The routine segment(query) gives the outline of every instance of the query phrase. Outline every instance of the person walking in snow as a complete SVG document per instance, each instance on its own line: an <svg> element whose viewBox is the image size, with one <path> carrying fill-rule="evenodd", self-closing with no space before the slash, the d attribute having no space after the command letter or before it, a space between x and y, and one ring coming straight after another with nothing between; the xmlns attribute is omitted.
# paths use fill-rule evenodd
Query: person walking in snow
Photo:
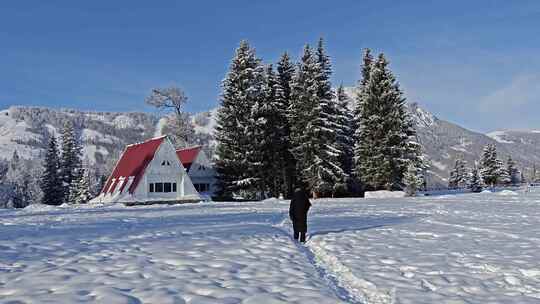
<svg viewBox="0 0 540 304"><path fill-rule="evenodd" d="M295 240L300 239L300 242L305 242L306 238L307 226L307 214L311 205L307 192L303 187L300 187L295 189L290 205L289 214L291 220L293 224L294 235L293 236Z"/></svg>

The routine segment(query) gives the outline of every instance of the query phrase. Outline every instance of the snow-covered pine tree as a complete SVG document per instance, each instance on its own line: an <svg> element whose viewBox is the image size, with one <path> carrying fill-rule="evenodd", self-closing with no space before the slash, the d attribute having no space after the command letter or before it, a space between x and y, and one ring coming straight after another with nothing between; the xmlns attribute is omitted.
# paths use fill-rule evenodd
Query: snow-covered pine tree
<svg viewBox="0 0 540 304"><path fill-rule="evenodd" d="M471 192L481 192L484 186L484 183L481 175L479 171L478 166L476 163L472 168L469 181L469 185L468 185Z"/></svg>
<svg viewBox="0 0 540 304"><path fill-rule="evenodd" d="M52 205L58 205L62 204L64 196L64 190L61 177L59 174L59 164L58 149L55 137L51 136L43 165L45 169L44 170L40 182L40 186L43 193L42 202L43 204Z"/></svg>
<svg viewBox="0 0 540 304"><path fill-rule="evenodd" d="M506 186L511 184L511 179L510 174L507 170L507 168L503 161L499 159L496 160L498 170L497 173L497 183L500 185L504 185Z"/></svg>
<svg viewBox="0 0 540 304"><path fill-rule="evenodd" d="M416 134L412 121L407 112L404 97L395 78L388 67L388 62L382 53L375 62L371 64L369 79L365 85L360 88L361 93L357 96L358 102L357 116L358 128L356 132L355 159L355 171L369 189L375 190L386 189L390 190L401 189L403 176L410 161L416 163L417 168L423 166L420 144L416 141Z"/></svg>
<svg viewBox="0 0 540 304"><path fill-rule="evenodd" d="M217 142L215 167L219 178L219 189L218 194L223 197L230 197L233 192L243 190L251 193L261 191L257 189L258 181L254 174L258 168L258 164L254 161L255 157L253 146L254 121L252 115L252 109L256 102L264 98L264 67L256 56L255 51L249 45L247 41L242 41L232 61L227 75L222 84L221 106L218 111L215 137Z"/></svg>
<svg viewBox="0 0 540 304"><path fill-rule="evenodd" d="M317 93L321 107L319 122L319 138L322 142L321 158L326 158L326 162L321 163L326 167L322 170L329 176L320 175L319 181L320 187L319 194L336 196L346 194L347 190L348 175L342 166L341 158L346 152L342 150L342 146L339 138L342 133L345 137L349 129L348 123L343 115L347 116L347 110L341 111L338 104L335 99L335 93L332 88L331 79L332 70L330 58L325 51L323 38L320 38L317 45L316 58L318 64L319 72L317 79L318 88ZM326 185L333 185L330 193L325 193Z"/></svg>
<svg viewBox="0 0 540 304"><path fill-rule="evenodd" d="M13 194L11 207L16 208L22 208L28 205L29 199L27 193L27 189L29 178L25 164L24 160L19 157L17 150L14 150L11 158L8 163L8 167L4 177L2 181L3 184L7 184L11 186L13 190Z"/></svg>
<svg viewBox="0 0 540 304"><path fill-rule="evenodd" d="M364 50L362 67L361 68L361 78L358 83L355 96L356 102L353 113L354 117L353 122L354 139L356 144L361 140L359 130L361 118L361 111L365 105L366 97L366 91L371 72L374 59L369 48Z"/></svg>
<svg viewBox="0 0 540 304"><path fill-rule="evenodd" d="M266 69L264 91L264 97L256 101L253 107L253 117L255 124L253 153L257 160L259 167L255 172L256 177L259 181L261 190L273 197L278 197L280 193L283 193L284 180L283 167L284 158L283 151L287 141L285 130L286 110L284 102L281 99L283 95L280 88L279 82L272 65L268 65Z"/></svg>
<svg viewBox="0 0 540 304"><path fill-rule="evenodd" d="M403 182L405 186L405 191L407 196L416 196L417 191L423 186L424 182L424 181L423 177L419 175L419 171L416 167L414 163L415 162L410 162L408 166L407 170L404 174L403 178Z"/></svg>
<svg viewBox="0 0 540 304"><path fill-rule="evenodd" d="M511 155L510 157L509 155L506 164L506 171L508 172L510 180L510 184L516 186L514 185L518 185L521 181L521 174L516 165L516 162L512 159Z"/></svg>
<svg viewBox="0 0 540 304"><path fill-rule="evenodd" d="M79 176L74 177L69 186L69 190L67 198L65 201L65 203L72 204L76 204L76 202L78 195L78 189L79 183L82 178L82 175L77 175Z"/></svg>
<svg viewBox="0 0 540 304"><path fill-rule="evenodd" d="M92 197L89 180L90 178L87 170L83 170L82 174L79 175L77 179L73 181L70 188L69 199L69 204L86 204Z"/></svg>
<svg viewBox="0 0 540 304"><path fill-rule="evenodd" d="M328 59L323 48L315 54L307 44L291 84L291 96L290 115L292 152L296 159L297 175L302 182L306 183L315 196L329 195L333 193L335 185L343 181L345 175L340 166L339 159L341 152L337 146L335 126L332 121L335 117L335 104L332 99L333 95L329 78L330 68Z"/></svg>
<svg viewBox="0 0 540 304"><path fill-rule="evenodd" d="M291 81L295 72L295 68L289 57L288 53L285 52L281 57L277 65L277 72L279 91L282 95L280 99L282 103L280 106L282 112L285 118L282 120L284 136L284 143L283 150L281 151L283 162L283 171L285 186L285 196L289 198L292 196L294 190L296 165L294 157L290 151L291 148L290 143L291 129L289 115L289 109L291 102Z"/></svg>
<svg viewBox="0 0 540 304"><path fill-rule="evenodd" d="M450 173L449 184L449 188L452 189L456 189L460 188L467 187L468 183L468 174L466 166L466 161L460 156L456 159L454 167L451 171Z"/></svg>
<svg viewBox="0 0 540 304"><path fill-rule="evenodd" d="M362 181L362 177L360 174L360 162L359 155L362 153L360 152L366 145L359 145L363 141L371 142L371 138L362 138L362 110L366 107L367 93L367 85L369 81L374 59L371 54L371 50L367 48L364 51L361 69L361 77L355 91L355 105L353 111L352 129L353 133L353 159L352 180L354 185L361 191L365 186Z"/></svg>
<svg viewBox="0 0 540 304"><path fill-rule="evenodd" d="M337 142L342 153L340 157L341 166L344 172L349 178L347 185L351 185L352 181L350 179L352 175L354 138L353 121L354 117L352 111L350 110L348 97L345 92L343 85L340 85L337 90L336 94L337 104L337 112L336 120L338 125ZM348 189L346 189L348 193Z"/></svg>
<svg viewBox="0 0 540 304"><path fill-rule="evenodd" d="M493 186L497 184L499 176L500 169L499 168L499 164L497 160L497 153L495 145L489 144L484 147L481 160L480 167L480 172L483 178L483 182L487 185Z"/></svg>
<svg viewBox="0 0 540 304"><path fill-rule="evenodd" d="M531 182L536 183L540 182L540 170L538 170L536 164L533 164L532 172L531 172L529 180Z"/></svg>
<svg viewBox="0 0 540 304"><path fill-rule="evenodd" d="M61 149L60 164L59 168L60 176L63 182L64 191L62 203L68 203L69 195L69 190L73 180L79 179L79 174L81 174L82 161L81 156L81 150L82 148L79 143L75 132L73 124L71 121L67 120L64 125L61 137Z"/></svg>

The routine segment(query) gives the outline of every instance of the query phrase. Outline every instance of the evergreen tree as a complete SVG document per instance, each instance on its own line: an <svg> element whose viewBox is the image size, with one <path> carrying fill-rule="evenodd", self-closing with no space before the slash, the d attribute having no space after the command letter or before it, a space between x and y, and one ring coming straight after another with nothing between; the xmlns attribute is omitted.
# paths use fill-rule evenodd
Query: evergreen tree
<svg viewBox="0 0 540 304"><path fill-rule="evenodd" d="M499 178L500 170L500 165L497 159L497 153L495 145L489 144L484 147L482 156L481 161L481 165L480 172L483 178L484 184L493 186L496 185Z"/></svg>
<svg viewBox="0 0 540 304"><path fill-rule="evenodd" d="M264 97L256 101L253 110L253 115L255 123L255 139L254 154L260 167L255 173L257 180L261 182L260 189L265 193L269 193L271 196L276 197L283 192L284 180L283 167L284 157L283 153L287 140L285 132L286 125L282 122L286 120L286 110L285 105L281 98L283 96L279 82L272 65L267 65L264 89Z"/></svg>
<svg viewBox="0 0 540 304"><path fill-rule="evenodd" d="M518 185L521 181L521 174L519 170L517 169L515 161L513 160L511 156L508 156L507 162L506 165L506 171L508 172L510 180L510 184L514 185Z"/></svg>
<svg viewBox="0 0 540 304"><path fill-rule="evenodd" d="M361 69L361 78L356 89L356 97L355 95L356 103L354 109L353 129L356 143L363 139L360 138L361 134L359 129L361 125L361 110L365 107L367 92L366 94L367 86L369 81L374 59L372 55L370 49L365 49L362 62L363 61Z"/></svg>
<svg viewBox="0 0 540 304"><path fill-rule="evenodd" d="M314 54L310 47L306 45L302 58L291 84L292 91L291 96L290 115L292 152L295 157L297 166L297 175L302 182L306 183L313 193L317 195L325 195L332 194L335 190L334 186L342 182L345 175L339 164L339 157L342 153L337 146L336 137L336 129L332 121L335 117L335 104L332 100L333 95L329 81L329 63L323 49Z"/></svg>
<svg viewBox="0 0 540 304"><path fill-rule="evenodd" d="M332 69L330 59L326 52L323 39L319 38L316 55L319 71L317 79L318 94L320 105L319 120L315 120L319 123L319 140L323 142L321 157L327 157L327 162L321 163L327 167L323 170L329 175L325 178L323 177L318 181L322 185L333 184L331 191L332 196L345 193L347 188L348 175L343 166L342 159L347 152L342 149L350 149L344 146L342 141L346 140L350 132L348 117L348 107L340 108L340 104L335 99L335 94L332 88L331 79ZM321 194L330 194L325 192L326 186L321 186L317 192Z"/></svg>
<svg viewBox="0 0 540 304"><path fill-rule="evenodd" d="M354 133L353 126L354 128L353 121L354 117L349 107L349 102L348 97L345 93L343 85L340 85L336 93L337 101L337 121L338 125L337 140L338 146L342 153L340 159L341 167L346 175L350 177L347 184L350 186L352 181L350 179L352 175L353 159Z"/></svg>
<svg viewBox="0 0 540 304"><path fill-rule="evenodd" d="M42 202L43 204L52 205L58 205L62 204L63 198L64 189L62 183L62 179L59 173L59 165L58 150L56 140L53 135L50 139L48 149L45 157L44 168L45 168L41 178L40 185L41 189L43 193Z"/></svg>
<svg viewBox="0 0 540 304"><path fill-rule="evenodd" d="M413 162L410 162L408 166L407 171L404 173L403 182L405 185L405 191L407 196L416 196L417 191L421 188L424 183L423 177L419 175L419 171L418 169Z"/></svg>
<svg viewBox="0 0 540 304"><path fill-rule="evenodd" d="M497 180L498 184L505 185L510 185L511 183L511 179L510 174L507 170L507 168L501 159L497 159L497 162L496 160L498 170L497 173Z"/></svg>
<svg viewBox="0 0 540 304"><path fill-rule="evenodd" d="M255 175L260 166L257 162L253 143L255 130L252 110L255 104L264 98L264 69L260 59L256 57L255 52L246 41L242 41L234 56L227 75L222 84L221 106L218 111L215 135L217 141L216 154L216 169L219 179L219 195L224 197L231 196L234 191L242 190L252 192L258 192L259 179Z"/></svg>
<svg viewBox="0 0 540 304"><path fill-rule="evenodd" d="M455 162L454 168L452 170L450 174L449 183L449 188L451 189L455 189L465 187L468 185L468 174L466 166L466 162L462 157L458 157Z"/></svg>
<svg viewBox="0 0 540 304"><path fill-rule="evenodd" d="M60 177L62 181L63 191L63 203L68 203L69 195L69 190L73 180L77 180L81 172L82 163L81 156L81 147L76 136L73 124L68 120L64 125L61 137L61 142L60 173Z"/></svg>
<svg viewBox="0 0 540 304"><path fill-rule="evenodd" d="M530 177L530 182L536 183L540 182L540 171L538 170L537 169L536 164L533 164L533 168Z"/></svg>
<svg viewBox="0 0 540 304"><path fill-rule="evenodd" d="M28 171L30 171L26 164L27 161L19 157L17 150L14 150L12 157L8 163L7 171L3 179L3 184L8 184L12 187L13 191L12 204L10 205L14 208L22 208L27 206L30 202L30 195L31 177Z"/></svg>
<svg viewBox="0 0 540 304"><path fill-rule="evenodd" d="M352 171L354 184L356 184L360 189L366 187L362 182L362 178L360 175L360 160L359 156L364 145L360 146L360 142L365 140L371 142L371 138L362 138L362 111L367 105L366 103L368 94L367 93L367 85L369 81L374 60L370 49L365 49L362 61L361 72L361 77L356 88L355 103L353 114L352 126L353 136L353 167Z"/></svg>
<svg viewBox="0 0 540 304"><path fill-rule="evenodd" d="M361 85L357 99L358 106L357 111L357 116L358 127L356 132L355 155L355 170L357 175L361 177L363 183L369 188L374 190L385 189L401 189L403 176L409 163L414 162L417 169L424 167L420 144L416 141L416 132L412 121L407 111L404 97L394 76L388 68L388 63L384 55L380 54L376 62L371 65L369 78L365 85Z"/></svg>
<svg viewBox="0 0 540 304"><path fill-rule="evenodd" d="M90 189L89 178L88 172L85 170L79 175L77 179L73 181L70 187L69 200L68 200L70 204L86 204L92 197Z"/></svg>
<svg viewBox="0 0 540 304"><path fill-rule="evenodd" d="M469 181L469 189L473 192L481 192L483 188L484 184L482 177L480 173L477 165L475 164L472 169Z"/></svg>
<svg viewBox="0 0 540 304"><path fill-rule="evenodd" d="M283 147L281 152L283 161L283 171L285 187L285 196L289 198L292 196L296 179L296 163L294 157L291 152L291 127L289 122L291 121L289 111L291 103L291 82L295 72L295 68L288 54L284 53L281 57L277 65L277 73L279 90L277 91L281 93L280 99L281 103L280 107L283 117L281 120L284 137Z"/></svg>

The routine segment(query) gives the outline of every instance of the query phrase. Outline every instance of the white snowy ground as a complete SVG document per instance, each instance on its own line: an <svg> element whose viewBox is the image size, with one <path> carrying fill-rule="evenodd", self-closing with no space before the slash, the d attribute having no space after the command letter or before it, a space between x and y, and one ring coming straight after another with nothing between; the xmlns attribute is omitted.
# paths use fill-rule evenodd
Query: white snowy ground
<svg viewBox="0 0 540 304"><path fill-rule="evenodd" d="M0 303L65 303L82 302L117 303L379 303L540 303L540 193L521 193L517 195L479 194L416 198L320 200L314 202L309 221L310 238L305 247L294 243L289 236L288 203L278 201L235 203L209 203L175 206L128 207L116 206L72 209L64 208L37 208L14 211L0 210Z"/></svg>

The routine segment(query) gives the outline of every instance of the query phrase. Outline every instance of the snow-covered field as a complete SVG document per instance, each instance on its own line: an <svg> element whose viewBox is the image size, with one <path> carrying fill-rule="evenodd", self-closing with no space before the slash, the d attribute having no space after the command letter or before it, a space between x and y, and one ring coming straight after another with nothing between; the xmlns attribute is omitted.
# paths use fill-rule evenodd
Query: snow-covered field
<svg viewBox="0 0 540 304"><path fill-rule="evenodd" d="M60 303L87 302L110 303L394 303L540 303L540 193L524 193L504 192L416 198L316 200L310 214L310 237L305 247L291 241L287 215L288 203L277 201L234 203L208 203L174 206L66 208L33 208L17 211L0 209L0 303Z"/></svg>

